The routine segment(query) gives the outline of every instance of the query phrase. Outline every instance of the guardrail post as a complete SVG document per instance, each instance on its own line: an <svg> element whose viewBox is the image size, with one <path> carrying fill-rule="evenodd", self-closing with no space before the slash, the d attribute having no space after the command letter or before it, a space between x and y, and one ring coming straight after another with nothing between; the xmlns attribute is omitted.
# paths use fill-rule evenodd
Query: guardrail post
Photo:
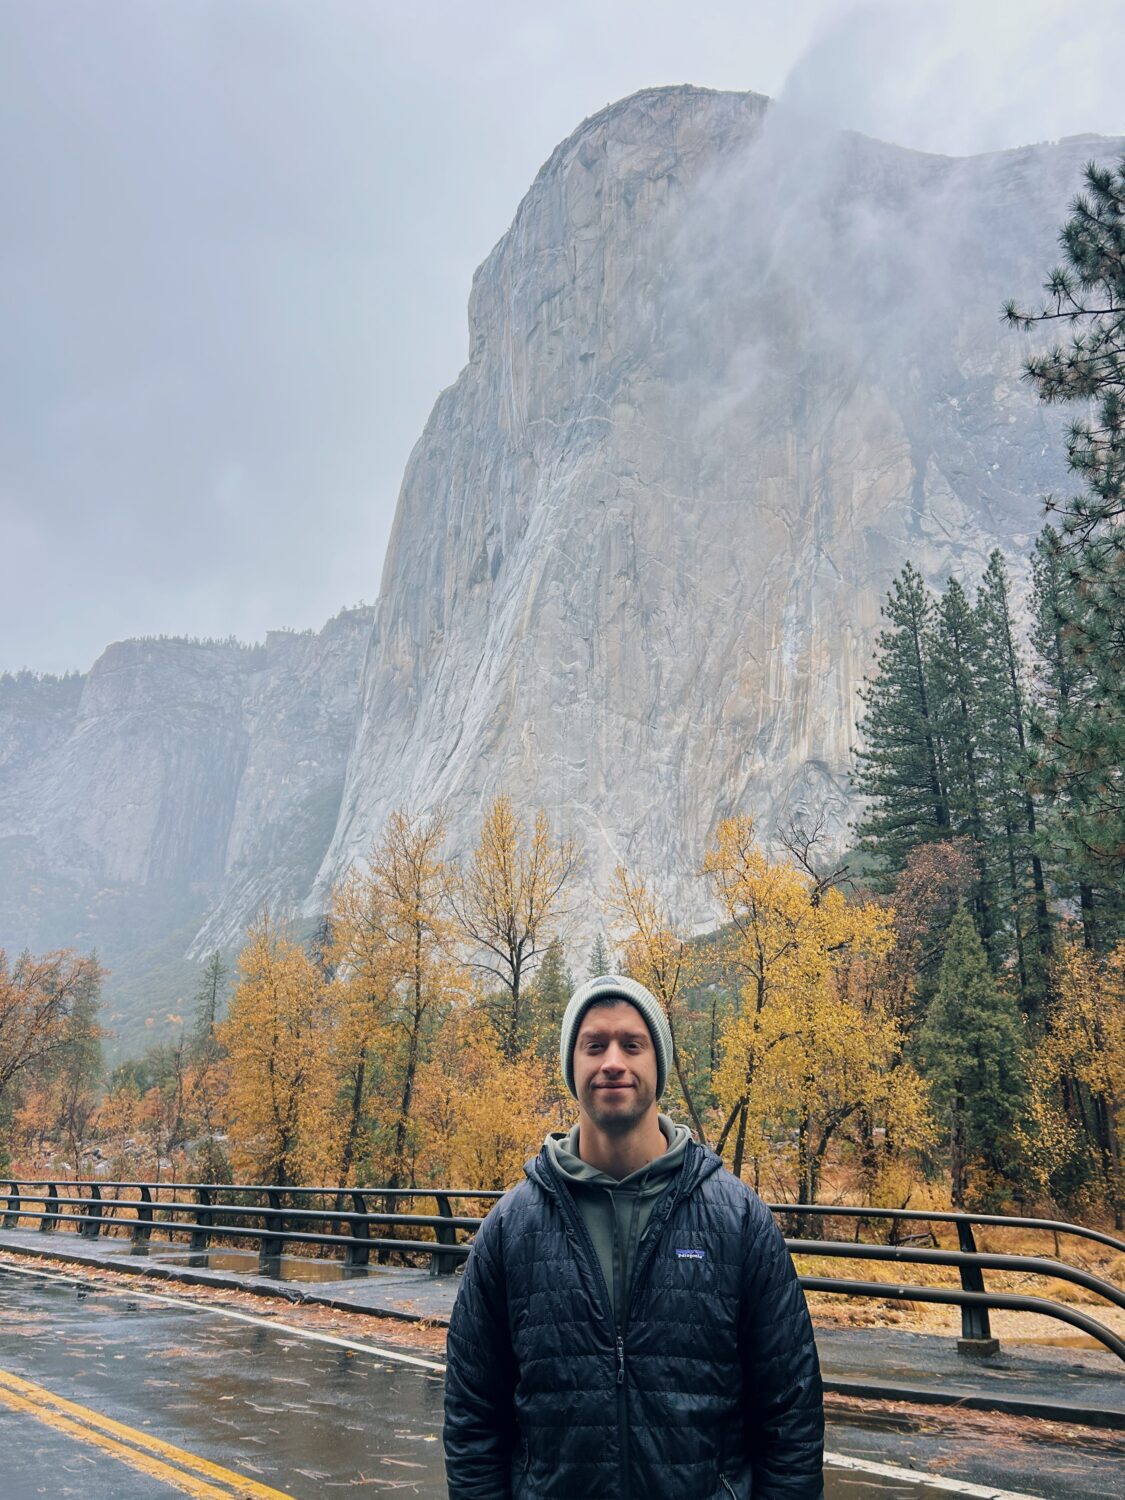
<svg viewBox="0 0 1125 1500"><path fill-rule="evenodd" d="M205 1264L210 1238L209 1230L213 1223L213 1216L210 1211L213 1200L209 1188L201 1186L197 1188L196 1198L198 1206L195 1221L191 1229L189 1248L191 1259L190 1264Z"/></svg>
<svg viewBox="0 0 1125 1500"><path fill-rule="evenodd" d="M370 1224L365 1217L363 1222L351 1221L349 1227L354 1242L346 1247L345 1258L345 1271L350 1272L366 1271L369 1263L370 1247L365 1243L355 1242L357 1238L364 1239L369 1238ZM354 1212L365 1216L367 1211L366 1201L363 1194L352 1190L351 1195Z"/></svg>
<svg viewBox="0 0 1125 1500"><path fill-rule="evenodd" d="M137 1217L133 1230L131 1247L134 1253L147 1253L148 1244L151 1236L153 1221L152 1196L148 1185L142 1184L139 1189L140 1197L137 1207Z"/></svg>
<svg viewBox="0 0 1125 1500"><path fill-rule="evenodd" d="M391 1215L397 1213L397 1194L392 1190L383 1190L383 1207L386 1214ZM380 1248L376 1254L376 1259L381 1264L387 1263L390 1252L384 1248ZM383 1236L390 1238L398 1238L395 1226L385 1225L383 1229Z"/></svg>
<svg viewBox="0 0 1125 1500"><path fill-rule="evenodd" d="M46 1183L47 1193L40 1217L39 1232L53 1232L57 1226L57 1220L47 1216L53 1214L57 1215L61 1211L57 1185L52 1183Z"/></svg>
<svg viewBox="0 0 1125 1500"><path fill-rule="evenodd" d="M276 1278L280 1277L280 1262L284 1244L284 1220L280 1213L282 1207L280 1193L276 1190L270 1188L267 1192L269 1210L264 1213L264 1229L260 1242L258 1275Z"/></svg>
<svg viewBox="0 0 1125 1500"><path fill-rule="evenodd" d="M988 1307L979 1304L961 1306L962 1334L957 1344L958 1354L979 1358L997 1354L1000 1342L992 1335ZM975 1264L962 1264L959 1269L962 1288L967 1291L984 1293L985 1289L981 1268ZM959 1246L962 1253L975 1255L977 1251L971 1220L958 1218L957 1223Z"/></svg>
<svg viewBox="0 0 1125 1500"><path fill-rule="evenodd" d="M452 1274L456 1271L457 1257L449 1255L439 1254L431 1257L431 1275L444 1274ZM449 1225L435 1225L435 1236L439 1244L446 1246L457 1245L456 1229ZM439 1214L445 1218L453 1218L452 1211L448 1195L439 1192L434 1194Z"/></svg>
<svg viewBox="0 0 1125 1500"><path fill-rule="evenodd" d="M19 1194L19 1185L15 1182L8 1182L8 1190L6 1208L2 1223L3 1230L17 1229L20 1215L21 1202Z"/></svg>
<svg viewBox="0 0 1125 1500"><path fill-rule="evenodd" d="M98 1237L102 1225L103 1211L101 1204L101 1192L99 1184L93 1183L90 1187L90 1194L89 1205L83 1215L83 1221L79 1226L79 1232L83 1237L94 1238Z"/></svg>

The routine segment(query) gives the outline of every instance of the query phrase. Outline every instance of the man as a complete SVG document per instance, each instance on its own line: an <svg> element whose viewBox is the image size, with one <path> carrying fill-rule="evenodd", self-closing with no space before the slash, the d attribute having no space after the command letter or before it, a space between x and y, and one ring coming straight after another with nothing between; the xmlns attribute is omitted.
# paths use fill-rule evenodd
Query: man
<svg viewBox="0 0 1125 1500"><path fill-rule="evenodd" d="M521 1182L494 1207L476 1236L449 1328L444 1435L450 1500L757 1500L820 1500L823 1415L819 1366L806 1305L781 1235L760 1199L656 1108L673 1058L669 1024L654 995L627 976L608 975L592 980L572 995L563 1018L559 1053L564 1079L579 1103L579 1123L567 1134L550 1135Z"/></svg>

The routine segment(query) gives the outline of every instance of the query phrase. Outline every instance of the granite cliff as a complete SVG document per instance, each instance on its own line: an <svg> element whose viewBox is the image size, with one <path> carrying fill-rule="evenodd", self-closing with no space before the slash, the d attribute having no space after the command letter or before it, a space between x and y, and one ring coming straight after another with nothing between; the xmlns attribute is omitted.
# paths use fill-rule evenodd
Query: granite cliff
<svg viewBox="0 0 1125 1500"><path fill-rule="evenodd" d="M481 805L501 786L547 810L587 848L590 879L602 882L619 858L650 872L688 907L694 870L715 821L735 809L755 813L765 833L793 812L825 811L837 838L845 837L858 686L870 662L882 594L907 555L936 581L952 570L978 574L996 544L1019 566L1040 523L1040 496L1063 481L1056 427L1019 379L1022 346L997 317L1004 295L1035 291L1092 142L1082 140L954 161L808 127L758 96L683 88L646 91L588 120L549 160L472 286L469 365L438 401L405 475L381 588L339 822L312 895L314 907L395 805L445 802L456 848L467 844Z"/></svg>
<svg viewBox="0 0 1125 1500"><path fill-rule="evenodd" d="M837 839L845 838L858 686L870 662L882 592L908 555L932 579L979 572L997 544L1021 571L1046 492L1064 485L1057 417L1039 407L1018 374L1025 346L997 317L1006 295L1033 298L1085 159L1119 153L1123 143L1085 138L954 160L810 127L760 96L685 88L649 89L588 119L548 160L471 288L468 365L439 399L407 466L376 609L346 611L317 635L272 634L263 647L147 640L111 646L86 678L0 680L0 944L97 943L138 990L122 1004L126 1022L146 1006L175 962L232 943L262 906L315 917L336 878L367 849L392 807L446 804L454 851L469 847L482 807L501 787L548 812L586 847L588 883L600 884L619 858L648 871L689 910L693 871L715 821L735 809L754 813L766 833L793 812L825 811Z"/></svg>

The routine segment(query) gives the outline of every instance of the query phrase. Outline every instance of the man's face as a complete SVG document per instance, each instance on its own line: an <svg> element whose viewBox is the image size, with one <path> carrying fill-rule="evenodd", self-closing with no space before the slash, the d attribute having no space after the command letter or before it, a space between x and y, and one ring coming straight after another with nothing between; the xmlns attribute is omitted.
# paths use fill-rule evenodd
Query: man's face
<svg viewBox="0 0 1125 1500"><path fill-rule="evenodd" d="M615 1134L626 1134L638 1125L655 1105L657 1074L656 1054L648 1027L637 1009L625 1001L591 1007L583 1017L576 1039L573 1057L574 1082L581 1109L600 1130Z"/></svg>

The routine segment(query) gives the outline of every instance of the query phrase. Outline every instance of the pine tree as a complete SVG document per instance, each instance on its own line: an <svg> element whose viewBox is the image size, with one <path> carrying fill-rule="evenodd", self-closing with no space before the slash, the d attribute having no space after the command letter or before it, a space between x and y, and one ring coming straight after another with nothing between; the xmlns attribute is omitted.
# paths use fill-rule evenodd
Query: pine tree
<svg viewBox="0 0 1125 1500"><path fill-rule="evenodd" d="M562 1016L570 996L575 986L566 962L565 952L561 938L556 935L549 944L541 962L534 984L534 1020L533 1025L536 1049L540 1056L549 1061L557 1057Z"/></svg>
<svg viewBox="0 0 1125 1500"><path fill-rule="evenodd" d="M1052 928L1044 869L1037 842L1038 816L1028 783L1028 711L1024 669L1011 612L1010 589L1002 553L993 551L976 598L975 615L979 654L976 670L983 794L990 839L998 850L999 885L1007 887L1006 905L1024 1008L1030 1014L1041 1009L1047 986L1047 974L1051 956Z"/></svg>
<svg viewBox="0 0 1125 1500"><path fill-rule="evenodd" d="M598 931L588 962L587 971L590 978L596 978L612 972L612 961L610 957L603 932Z"/></svg>
<svg viewBox="0 0 1125 1500"><path fill-rule="evenodd" d="M871 804L858 827L865 848L878 859L887 885L904 868L911 849L919 843L950 837L950 819L941 749L932 703L933 683L929 647L932 604L921 575L908 563L893 583L882 612L889 625L879 636L876 670L863 689L864 716L859 726L863 747L857 754L856 786Z"/></svg>
<svg viewBox="0 0 1125 1500"><path fill-rule="evenodd" d="M1048 301L1038 314L1027 314L1009 303L1005 311L1012 325L1026 329L1042 321L1061 320L1075 330L1067 341L1026 362L1026 373L1044 402L1084 402L1088 412L1071 423L1067 439L1067 463L1084 488L1060 503L1048 498L1048 508L1061 512L1061 526L1052 543L1064 587L1057 594L1063 652L1086 679L1082 700L1058 716L1037 746L1035 776L1047 795L1060 797L1060 817L1069 842L1114 893L1122 892L1125 868L1125 158L1115 170L1088 164L1085 174L1087 191L1076 198L1060 236L1065 263L1052 271L1046 284Z"/></svg>
<svg viewBox="0 0 1125 1500"><path fill-rule="evenodd" d="M195 995L195 1013L190 1058L195 1062L213 1061L218 1052L216 1032L227 991L230 972L217 949L209 957Z"/></svg>
<svg viewBox="0 0 1125 1500"><path fill-rule="evenodd" d="M1021 1023L1014 1001L996 984L978 931L966 906L962 902L951 923L937 989L918 1040L924 1075L931 1085L937 1110L948 1130L953 1206L987 1206L1002 1198L1004 1183L1015 1157L1016 1129L1022 1118L1026 1092Z"/></svg>
<svg viewBox="0 0 1125 1500"><path fill-rule="evenodd" d="M1081 830L1088 819L1089 784L1080 765L1071 765L1066 747L1078 742L1098 693L1096 680L1088 669L1088 662L1073 649L1073 620L1081 609L1080 590L1068 568L1059 534L1048 525L1037 540L1033 561L1033 627L1031 640L1035 658L1033 709L1030 719L1030 786L1044 797L1047 809L1041 843L1060 895L1077 903L1087 950L1106 952L1121 929L1125 895L1120 878L1091 852Z"/></svg>
<svg viewBox="0 0 1125 1500"><path fill-rule="evenodd" d="M974 913L984 945L994 966L1002 957L992 864L993 850L984 802L982 742L982 712L978 672L984 649L975 615L960 581L950 578L935 614L930 643L933 686L933 714L943 751L950 822L954 834L967 836L974 844L978 860L978 882L974 897Z"/></svg>

